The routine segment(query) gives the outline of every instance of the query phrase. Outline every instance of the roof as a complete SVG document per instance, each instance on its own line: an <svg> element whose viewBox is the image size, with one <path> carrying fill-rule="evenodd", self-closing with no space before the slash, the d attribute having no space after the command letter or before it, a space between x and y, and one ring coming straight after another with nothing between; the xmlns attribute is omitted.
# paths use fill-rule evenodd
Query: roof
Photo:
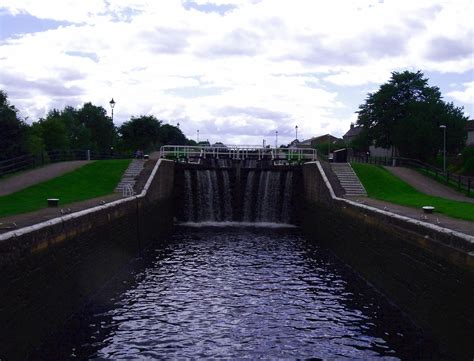
<svg viewBox="0 0 474 361"><path fill-rule="evenodd" d="M340 139L330 134L327 134L319 136L310 138L300 142L299 145L302 146L308 145L311 146L312 144L316 144L320 143L327 142L328 139L335 140L340 140Z"/></svg>
<svg viewBox="0 0 474 361"><path fill-rule="evenodd" d="M358 135L359 135L362 130L362 126L353 126L344 134L343 138L350 137L354 137Z"/></svg>

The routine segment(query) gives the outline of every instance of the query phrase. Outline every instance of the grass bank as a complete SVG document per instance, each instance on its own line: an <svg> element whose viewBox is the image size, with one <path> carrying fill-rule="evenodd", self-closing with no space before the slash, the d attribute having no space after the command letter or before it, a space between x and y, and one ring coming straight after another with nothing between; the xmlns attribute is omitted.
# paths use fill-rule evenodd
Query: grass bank
<svg viewBox="0 0 474 361"><path fill-rule="evenodd" d="M112 193L120 180L124 172L131 161L126 159L124 160L110 160L96 161L61 176L32 186L11 194L0 197L0 217L29 212L47 207L47 198L59 198L61 206L71 203L99 197Z"/></svg>
<svg viewBox="0 0 474 361"><path fill-rule="evenodd" d="M452 217L465 220L474 221L474 203L456 201L428 195L420 192L405 182L393 175L382 167L368 164L353 163L351 165L366 189L369 197L401 205L420 209L423 206L429 205L435 207L435 211L446 215Z"/></svg>

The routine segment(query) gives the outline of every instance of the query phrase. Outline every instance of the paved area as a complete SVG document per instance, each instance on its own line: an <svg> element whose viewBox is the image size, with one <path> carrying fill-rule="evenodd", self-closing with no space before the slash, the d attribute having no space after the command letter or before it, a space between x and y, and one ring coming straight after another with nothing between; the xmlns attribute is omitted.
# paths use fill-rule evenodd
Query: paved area
<svg viewBox="0 0 474 361"><path fill-rule="evenodd" d="M66 162L62 162L50 164L43 167L25 171L15 175L10 176L0 180L0 196L12 193L28 187L35 184L43 182L74 170L90 162L91 161L70 161Z"/></svg>
<svg viewBox="0 0 474 361"><path fill-rule="evenodd" d="M466 196L459 192L432 179L421 174L415 170L403 167L384 167L390 172L414 187L414 188L423 193L448 199L467 202L474 203L474 198Z"/></svg>

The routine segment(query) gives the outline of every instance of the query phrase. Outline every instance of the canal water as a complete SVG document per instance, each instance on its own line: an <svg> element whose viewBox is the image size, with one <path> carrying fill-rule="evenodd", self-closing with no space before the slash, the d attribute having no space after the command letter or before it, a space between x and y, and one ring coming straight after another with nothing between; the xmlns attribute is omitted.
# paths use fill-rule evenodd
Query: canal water
<svg viewBox="0 0 474 361"><path fill-rule="evenodd" d="M81 313L69 321L61 334L55 336L31 357L52 360L81 359L114 359L199 358L266 358L375 359L393 360L402 359L435 359L439 357L435 344L384 298L327 250L304 239L296 228L216 227L180 226L169 240L151 250L142 258L135 260L126 270L103 289Z"/></svg>

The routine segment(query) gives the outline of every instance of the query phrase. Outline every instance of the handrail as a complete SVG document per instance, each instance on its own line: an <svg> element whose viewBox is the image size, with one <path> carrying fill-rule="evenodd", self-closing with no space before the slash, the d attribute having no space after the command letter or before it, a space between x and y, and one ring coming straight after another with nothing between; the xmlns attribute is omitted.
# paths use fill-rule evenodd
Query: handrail
<svg viewBox="0 0 474 361"><path fill-rule="evenodd" d="M309 148L274 148L258 146L236 145L196 146L170 145L161 146L160 153L162 158L183 159L198 158L200 159L209 157L217 159L221 158L240 159L249 159L249 158L261 160L265 159L293 161L313 161L317 160L317 150Z"/></svg>
<svg viewBox="0 0 474 361"><path fill-rule="evenodd" d="M354 161L364 163L384 165L392 165L403 166L417 169L427 174L426 175L438 180L442 181L449 185L456 188L461 191L465 191L468 196L471 196L474 186L474 177L467 176L451 172L449 170L443 171L442 169L416 159L400 157L382 157L352 156L349 161Z"/></svg>

